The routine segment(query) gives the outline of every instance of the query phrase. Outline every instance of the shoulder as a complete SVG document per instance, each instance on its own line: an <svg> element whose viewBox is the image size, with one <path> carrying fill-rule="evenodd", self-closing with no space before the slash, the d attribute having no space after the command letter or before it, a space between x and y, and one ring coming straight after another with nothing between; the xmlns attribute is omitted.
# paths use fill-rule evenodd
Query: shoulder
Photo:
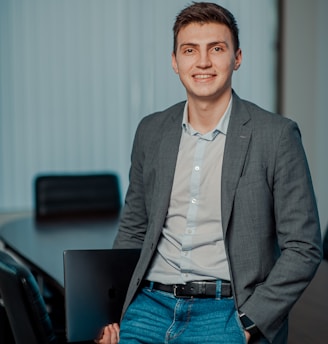
<svg viewBox="0 0 328 344"><path fill-rule="evenodd" d="M249 101L240 98L234 94L232 110L227 134L229 142L233 143L236 138L240 136L240 131L244 130L245 135L247 133L252 136L253 147L256 147L257 151L261 150L268 153L278 149L292 145L296 147L302 147L302 135L296 122L282 115L268 111Z"/></svg>
<svg viewBox="0 0 328 344"><path fill-rule="evenodd" d="M136 131L134 144L137 146L149 147L151 149L158 145L162 137L169 133L175 133L177 136L182 127L182 122L184 107L186 102L185 101L176 104L162 111L159 111L146 116L141 120L138 126Z"/></svg>
<svg viewBox="0 0 328 344"><path fill-rule="evenodd" d="M140 121L139 126L140 127L142 128L147 127L156 127L164 125L168 122L174 122L180 119L181 117L181 123L182 121L182 117L186 101L182 101L164 110L156 112L146 116Z"/></svg>
<svg viewBox="0 0 328 344"><path fill-rule="evenodd" d="M297 123L291 119L287 117L280 114L269 111L261 107L254 103L244 99L239 98L234 92L232 113L237 117L242 117L245 122L249 122L249 124L253 127L270 130L276 130L279 128L292 127L297 128Z"/></svg>

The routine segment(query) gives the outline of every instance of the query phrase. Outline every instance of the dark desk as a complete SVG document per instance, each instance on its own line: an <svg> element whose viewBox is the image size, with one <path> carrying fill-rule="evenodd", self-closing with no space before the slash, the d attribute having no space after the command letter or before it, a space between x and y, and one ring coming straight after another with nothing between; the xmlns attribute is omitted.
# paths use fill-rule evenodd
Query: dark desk
<svg viewBox="0 0 328 344"><path fill-rule="evenodd" d="M2 240L6 249L11 251L25 261L28 265L42 276L62 293L64 290L63 251L69 249L107 249L112 247L114 239L116 235L118 226L118 218L116 217L110 219L94 220L83 220L56 221L45 223L36 223L32 216L14 220L4 224L0 228L0 240Z"/></svg>

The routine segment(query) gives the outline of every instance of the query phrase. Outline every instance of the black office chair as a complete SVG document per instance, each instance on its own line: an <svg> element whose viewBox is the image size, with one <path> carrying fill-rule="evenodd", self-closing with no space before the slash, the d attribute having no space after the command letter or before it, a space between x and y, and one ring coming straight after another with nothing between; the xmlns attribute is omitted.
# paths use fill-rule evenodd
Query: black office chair
<svg viewBox="0 0 328 344"><path fill-rule="evenodd" d="M106 174L70 174L48 175L40 175L35 178L35 214L37 220L46 220L68 218L104 217L119 213L121 206L121 201L119 183L117 175L108 173Z"/></svg>
<svg viewBox="0 0 328 344"><path fill-rule="evenodd" d="M323 258L327 260L328 260L328 224L323 238Z"/></svg>
<svg viewBox="0 0 328 344"><path fill-rule="evenodd" d="M39 289L34 277L30 271L11 257L8 253L0 250L0 296L4 305L9 322L16 344L48 344L57 343L57 339L43 299L40 294Z"/></svg>

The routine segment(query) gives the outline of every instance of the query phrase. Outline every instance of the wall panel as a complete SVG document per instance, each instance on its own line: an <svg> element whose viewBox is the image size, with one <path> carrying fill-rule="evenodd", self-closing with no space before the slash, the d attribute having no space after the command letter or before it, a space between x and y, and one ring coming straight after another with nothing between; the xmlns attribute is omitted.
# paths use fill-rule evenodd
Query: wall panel
<svg viewBox="0 0 328 344"><path fill-rule="evenodd" d="M184 0L109 0L0 0L0 211L26 209L33 207L32 180L37 173L53 172L100 171L108 170L117 172L121 179L123 194L127 188L130 152L135 129L141 118L147 114L164 108L185 98L185 93L177 77L171 69L172 27L177 11L191 2ZM275 81L276 65L276 53L275 48L277 15L275 1L267 0L235 1L219 1L236 15L241 31L240 37L244 54L244 63L234 79L236 91L243 97L252 100L273 111L276 103Z"/></svg>

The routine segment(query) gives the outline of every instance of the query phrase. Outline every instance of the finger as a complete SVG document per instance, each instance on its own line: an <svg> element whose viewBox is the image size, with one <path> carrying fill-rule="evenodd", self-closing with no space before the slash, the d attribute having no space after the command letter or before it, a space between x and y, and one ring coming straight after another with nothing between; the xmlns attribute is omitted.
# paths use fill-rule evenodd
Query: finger
<svg viewBox="0 0 328 344"><path fill-rule="evenodd" d="M104 328L103 335L101 339L99 344L115 344L115 342L112 342L111 335L111 325L109 325Z"/></svg>
<svg viewBox="0 0 328 344"><path fill-rule="evenodd" d="M113 327L116 333L117 339L118 343L120 339L120 329L118 324L116 322L115 324L114 322Z"/></svg>
<svg viewBox="0 0 328 344"><path fill-rule="evenodd" d="M110 342L106 343L107 344L117 344L119 340L119 332L118 325L116 324L112 324L108 326L107 326L106 330L108 330L109 334Z"/></svg>
<svg viewBox="0 0 328 344"><path fill-rule="evenodd" d="M104 327L103 330L101 337L101 338L93 341L97 344L118 344L119 340L119 333L120 329L118 324L116 322L115 324L111 324Z"/></svg>

